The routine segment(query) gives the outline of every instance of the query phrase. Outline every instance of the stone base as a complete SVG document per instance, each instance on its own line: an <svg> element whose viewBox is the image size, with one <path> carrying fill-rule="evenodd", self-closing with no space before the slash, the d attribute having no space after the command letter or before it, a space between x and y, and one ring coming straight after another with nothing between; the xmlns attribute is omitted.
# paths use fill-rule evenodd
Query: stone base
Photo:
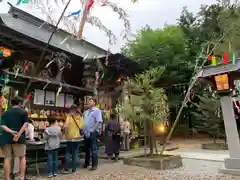
<svg viewBox="0 0 240 180"><path fill-rule="evenodd" d="M131 165L139 166L144 167L156 169L160 169L162 170L178 168L182 166L182 160L181 156L178 155L174 156L163 156L165 155L157 157L159 156L152 157L148 156L144 157L127 158L123 160L124 164Z"/></svg>
<svg viewBox="0 0 240 180"><path fill-rule="evenodd" d="M225 174L234 175L240 176L240 159L238 158L226 158L224 163L225 165L225 167L220 169L220 172Z"/></svg>
<svg viewBox="0 0 240 180"><path fill-rule="evenodd" d="M230 175L239 176L240 176L240 169L230 169L222 168L218 171L221 173Z"/></svg>
<svg viewBox="0 0 240 180"><path fill-rule="evenodd" d="M228 150L228 145L224 143L210 143L206 144L201 144L201 148L203 149L210 150Z"/></svg>

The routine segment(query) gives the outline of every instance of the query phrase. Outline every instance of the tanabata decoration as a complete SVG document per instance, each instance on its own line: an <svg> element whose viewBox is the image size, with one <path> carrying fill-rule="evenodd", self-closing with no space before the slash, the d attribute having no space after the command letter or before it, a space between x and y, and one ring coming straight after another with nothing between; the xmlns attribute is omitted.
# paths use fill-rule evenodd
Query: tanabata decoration
<svg viewBox="0 0 240 180"><path fill-rule="evenodd" d="M0 59L0 65L2 65L3 61L4 60Z"/></svg>
<svg viewBox="0 0 240 180"><path fill-rule="evenodd" d="M224 52L223 59L223 63L225 64L229 64L229 54L226 52ZM216 56L208 56L208 60L212 62L210 63L215 66L217 63ZM236 57L235 53L233 53L232 58L232 64L236 64Z"/></svg>
<svg viewBox="0 0 240 180"><path fill-rule="evenodd" d="M30 2L30 0L29 0L18 0L17 4L15 5L26 4Z"/></svg>
<svg viewBox="0 0 240 180"><path fill-rule="evenodd" d="M9 83L9 75L7 74L5 74L4 77L1 77L1 80L3 80L5 85Z"/></svg>
<svg viewBox="0 0 240 180"><path fill-rule="evenodd" d="M100 6L104 7L107 6L107 5L108 4L104 3Z"/></svg>
<svg viewBox="0 0 240 180"><path fill-rule="evenodd" d="M67 37L63 39L63 41L59 44L62 44L66 42L69 38L69 36L67 36Z"/></svg>
<svg viewBox="0 0 240 180"><path fill-rule="evenodd" d="M80 15L81 11L82 10L78 10L78 11L72 13L67 17L73 16Z"/></svg>
<svg viewBox="0 0 240 180"><path fill-rule="evenodd" d="M101 76L101 79L105 78L104 77L104 72Z"/></svg>

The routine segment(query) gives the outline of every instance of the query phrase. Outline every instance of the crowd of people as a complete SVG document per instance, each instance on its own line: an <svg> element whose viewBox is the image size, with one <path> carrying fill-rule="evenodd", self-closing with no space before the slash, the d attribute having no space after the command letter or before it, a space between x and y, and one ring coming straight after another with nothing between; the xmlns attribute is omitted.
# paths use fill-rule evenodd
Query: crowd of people
<svg viewBox="0 0 240 180"><path fill-rule="evenodd" d="M124 150L130 150L130 137L131 127L129 121L119 122L115 114L111 114L110 120L105 124L104 133L102 128L102 115L101 110L96 107L96 101L94 98L90 98L88 102L88 108L82 115L76 104L71 106L69 115L66 117L66 121L62 130L55 117L48 117L49 126L45 130L43 136L45 143L45 149L48 159L48 165L49 177L53 177L57 176L58 170L58 151L63 134L65 134L65 139L67 140L64 164L64 173L69 173L70 171L73 173L77 171L79 159L79 149L80 143L76 139L84 136L85 159L84 168L88 168L91 164L90 170L96 170L98 166L98 139L100 135L105 135L105 152L110 159L118 160L121 147L121 144ZM11 100L11 107L1 115L1 124L0 126L3 131L0 137L1 138L0 145L0 150L4 158L4 180L10 180L11 169L11 162L14 157L15 164L15 169L19 169L20 180L26 180L25 174L26 166L26 145L27 141L35 141L34 134L34 128L33 123L29 118L27 113L23 107L23 102L21 98L16 97Z"/></svg>

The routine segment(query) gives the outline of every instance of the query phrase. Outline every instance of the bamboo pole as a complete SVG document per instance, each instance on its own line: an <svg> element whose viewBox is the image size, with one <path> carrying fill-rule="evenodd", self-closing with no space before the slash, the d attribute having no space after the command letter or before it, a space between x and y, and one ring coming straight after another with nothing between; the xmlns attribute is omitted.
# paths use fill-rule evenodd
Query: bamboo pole
<svg viewBox="0 0 240 180"><path fill-rule="evenodd" d="M85 0L84 10L82 14L81 22L80 23L78 32L77 37L78 40L81 40L83 35L83 31L85 24L87 20L87 18L89 11L89 7L88 7L90 3L90 0Z"/></svg>

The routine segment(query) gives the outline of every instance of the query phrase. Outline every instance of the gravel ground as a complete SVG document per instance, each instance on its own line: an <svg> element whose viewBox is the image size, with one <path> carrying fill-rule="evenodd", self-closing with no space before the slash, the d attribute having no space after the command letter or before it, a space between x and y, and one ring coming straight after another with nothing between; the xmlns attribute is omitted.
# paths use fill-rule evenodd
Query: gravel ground
<svg viewBox="0 0 240 180"><path fill-rule="evenodd" d="M160 171L143 168L135 166L131 166L123 165L122 162L114 163L107 162L102 160L97 171L91 172L84 169L80 169L77 173L73 174L65 175L60 175L52 179L57 180L78 180L76 179L85 180L147 180L145 179L152 180L239 180L240 177L235 177L223 175L218 173L218 169L224 164L220 162L207 161L201 160L183 159L184 167L172 170ZM42 180L49 179L44 176L39 177L31 177L32 180Z"/></svg>

